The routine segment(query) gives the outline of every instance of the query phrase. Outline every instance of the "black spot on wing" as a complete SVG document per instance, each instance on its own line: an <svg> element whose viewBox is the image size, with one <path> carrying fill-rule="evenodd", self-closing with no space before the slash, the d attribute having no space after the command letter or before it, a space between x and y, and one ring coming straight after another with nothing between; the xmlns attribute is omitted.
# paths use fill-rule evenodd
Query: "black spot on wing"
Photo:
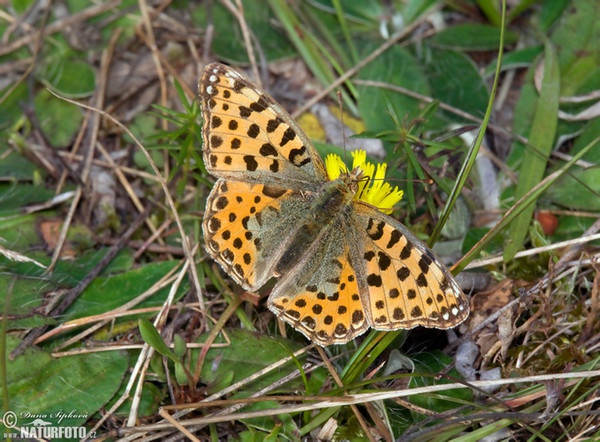
<svg viewBox="0 0 600 442"><path fill-rule="evenodd" d="M256 171L258 168L258 164L254 157L250 155L246 155L242 158L246 164L246 169L249 171Z"/></svg>

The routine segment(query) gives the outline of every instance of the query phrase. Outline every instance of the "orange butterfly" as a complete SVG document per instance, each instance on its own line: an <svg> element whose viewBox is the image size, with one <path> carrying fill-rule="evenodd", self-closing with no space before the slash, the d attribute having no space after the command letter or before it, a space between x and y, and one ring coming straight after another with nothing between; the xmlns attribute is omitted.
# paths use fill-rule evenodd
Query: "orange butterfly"
<svg viewBox="0 0 600 442"><path fill-rule="evenodd" d="M204 139L203 157L208 172L219 178L207 200L203 229L207 251L237 283L247 290L256 291L274 276L279 279L268 299L268 306L275 314L319 345L342 344L365 332L370 327L379 330L409 329L419 325L443 329L459 325L469 314L468 300L439 259L401 223L356 197L364 170L357 168L332 180L312 143L287 112L266 93L231 68L216 63L206 67L199 83L204 121L203 135Z"/></svg>

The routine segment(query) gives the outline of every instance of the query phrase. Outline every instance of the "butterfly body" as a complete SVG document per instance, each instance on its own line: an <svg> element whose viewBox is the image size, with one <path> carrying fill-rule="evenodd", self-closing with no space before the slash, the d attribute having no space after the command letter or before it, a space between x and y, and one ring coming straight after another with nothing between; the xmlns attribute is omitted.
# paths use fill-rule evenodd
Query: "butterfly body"
<svg viewBox="0 0 600 442"><path fill-rule="evenodd" d="M449 328L463 321L468 314L468 302L450 274L430 250L398 221L355 197L362 171L356 170L329 181L324 164L310 141L285 110L264 92L233 70L220 64L210 64L205 70L200 82L204 121L204 161L208 171L219 178L207 200L203 229L207 251L243 289L255 291L273 277L279 278L268 300L268 306L276 315L320 345L344 343L363 333L370 327L381 330L411 328L420 325L439 328Z"/></svg>

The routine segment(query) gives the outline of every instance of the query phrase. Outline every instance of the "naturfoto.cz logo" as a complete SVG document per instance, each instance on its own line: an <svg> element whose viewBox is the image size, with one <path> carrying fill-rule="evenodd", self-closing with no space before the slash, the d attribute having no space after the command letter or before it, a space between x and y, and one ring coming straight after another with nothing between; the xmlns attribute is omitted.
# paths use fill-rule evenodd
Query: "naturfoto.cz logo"
<svg viewBox="0 0 600 442"><path fill-rule="evenodd" d="M11 429L14 431L3 435L6 439L21 438L35 438L46 439L65 438L82 439L92 436L86 433L86 428L81 426L58 426L66 419L87 419L87 415L78 413L74 411L67 413L63 411L45 414L35 414L27 412L23 412L18 416L12 411L7 411L2 418L2 422L7 429ZM31 420L28 422L23 422L24 419Z"/></svg>

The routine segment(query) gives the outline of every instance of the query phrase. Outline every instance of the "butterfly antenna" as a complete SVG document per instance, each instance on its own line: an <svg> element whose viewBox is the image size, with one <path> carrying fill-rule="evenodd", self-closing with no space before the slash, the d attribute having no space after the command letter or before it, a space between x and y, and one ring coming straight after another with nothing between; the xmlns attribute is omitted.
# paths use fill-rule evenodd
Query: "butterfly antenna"
<svg viewBox="0 0 600 442"><path fill-rule="evenodd" d="M365 186L362 187L360 191L359 196L358 198L361 199L363 195L369 187L371 176L364 176L360 179L365 181L367 181L366 182Z"/></svg>
<svg viewBox="0 0 600 442"><path fill-rule="evenodd" d="M342 134L344 153L345 159L344 157L344 162L348 165L348 161L347 154L348 152L346 138L346 130L345 132L346 127L344 121L343 104L341 92L337 91L338 104L340 113L340 120L342 127ZM362 180L366 180L366 184L361 189L359 195L359 199L362 197L366 190L369 186L369 183L372 177L368 176L362 176L358 181Z"/></svg>
<svg viewBox="0 0 600 442"><path fill-rule="evenodd" d="M336 93L337 97L339 110L340 114L340 120L342 133L343 147L342 145L344 152L344 161L347 165L347 148L346 135L344 119L343 106L341 91L338 90Z"/></svg>

